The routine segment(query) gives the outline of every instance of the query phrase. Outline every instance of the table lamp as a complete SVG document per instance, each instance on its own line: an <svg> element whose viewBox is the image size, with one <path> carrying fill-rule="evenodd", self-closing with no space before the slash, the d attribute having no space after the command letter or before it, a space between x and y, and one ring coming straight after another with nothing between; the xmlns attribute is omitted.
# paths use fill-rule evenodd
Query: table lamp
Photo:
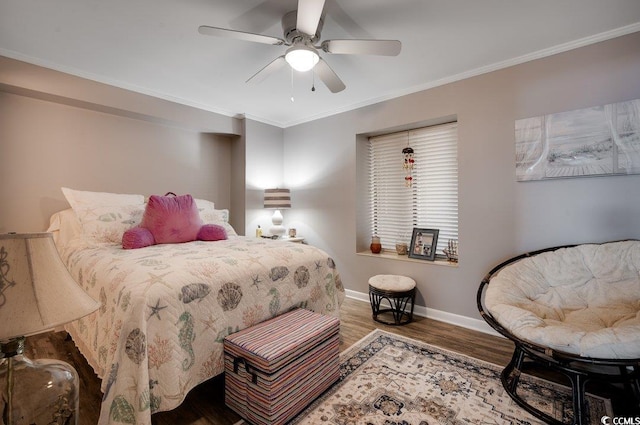
<svg viewBox="0 0 640 425"><path fill-rule="evenodd" d="M72 278L59 256L50 233L39 233L21 234L0 234L0 402L1 422L6 425L29 424L77 424L79 395L78 390L78 376L74 368L66 362L52 359L29 360L24 354L25 337L52 330L95 311L100 305L87 294Z"/></svg>
<svg viewBox="0 0 640 425"><path fill-rule="evenodd" d="M280 211L282 209L286 209L291 208L290 189L283 189L277 188L275 189L265 189L264 194L264 208L271 209L275 209L272 219L273 226L269 229L269 233L280 238L285 234L286 230L284 226L282 226L283 221L283 217Z"/></svg>

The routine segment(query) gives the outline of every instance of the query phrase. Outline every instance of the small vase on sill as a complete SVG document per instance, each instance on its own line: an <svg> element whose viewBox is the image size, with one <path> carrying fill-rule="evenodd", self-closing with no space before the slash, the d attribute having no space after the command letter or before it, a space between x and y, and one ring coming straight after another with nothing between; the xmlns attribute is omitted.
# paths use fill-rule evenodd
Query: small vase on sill
<svg viewBox="0 0 640 425"><path fill-rule="evenodd" d="M408 245L405 243L396 243L396 249L397 255L407 255L408 251Z"/></svg>
<svg viewBox="0 0 640 425"><path fill-rule="evenodd" d="M380 238L377 236L372 236L372 240L371 242L370 249L372 253L377 254L381 252L382 248Z"/></svg>

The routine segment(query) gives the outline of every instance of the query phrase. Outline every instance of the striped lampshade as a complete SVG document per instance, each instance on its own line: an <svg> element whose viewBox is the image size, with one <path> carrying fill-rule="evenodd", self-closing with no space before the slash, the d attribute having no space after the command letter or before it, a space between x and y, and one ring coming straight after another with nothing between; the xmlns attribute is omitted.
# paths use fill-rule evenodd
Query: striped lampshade
<svg viewBox="0 0 640 425"><path fill-rule="evenodd" d="M290 190L288 189L274 188L276 189L265 189L264 194L264 208L277 209L286 209L291 208Z"/></svg>

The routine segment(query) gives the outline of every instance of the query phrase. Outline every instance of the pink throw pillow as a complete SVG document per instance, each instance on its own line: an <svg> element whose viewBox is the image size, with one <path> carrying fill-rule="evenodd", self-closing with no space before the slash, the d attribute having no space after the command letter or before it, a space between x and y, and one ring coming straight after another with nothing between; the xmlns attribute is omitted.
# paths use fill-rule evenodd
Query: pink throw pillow
<svg viewBox="0 0 640 425"><path fill-rule="evenodd" d="M196 240L199 231L203 224L196 205L190 194L177 196L162 196L152 195L149 200L140 226L149 229L153 236L157 244L189 242Z"/></svg>
<svg viewBox="0 0 640 425"><path fill-rule="evenodd" d="M140 227L134 227L124 232L122 239L122 245L124 249L135 249L150 246L155 244L154 238L152 234L148 229Z"/></svg>
<svg viewBox="0 0 640 425"><path fill-rule="evenodd" d="M224 227L220 225L212 224L204 224L200 229L197 235L197 239L203 241L212 241L227 240L227 233Z"/></svg>

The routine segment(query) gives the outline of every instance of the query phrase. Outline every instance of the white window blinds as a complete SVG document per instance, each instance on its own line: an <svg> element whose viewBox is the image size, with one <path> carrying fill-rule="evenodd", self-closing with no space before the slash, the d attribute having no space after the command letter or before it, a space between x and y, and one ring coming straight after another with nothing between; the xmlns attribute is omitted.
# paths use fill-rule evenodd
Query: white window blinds
<svg viewBox="0 0 640 425"><path fill-rule="evenodd" d="M440 125L373 137L369 138L369 183L371 214L371 233L380 236L384 249L394 249L397 242L410 242L413 227L439 229L439 237L436 254L443 255L442 249L447 247L448 239L458 239L458 175L457 152L457 122ZM411 187L406 186L402 149L408 146L413 147L415 163L412 171L413 183Z"/></svg>

